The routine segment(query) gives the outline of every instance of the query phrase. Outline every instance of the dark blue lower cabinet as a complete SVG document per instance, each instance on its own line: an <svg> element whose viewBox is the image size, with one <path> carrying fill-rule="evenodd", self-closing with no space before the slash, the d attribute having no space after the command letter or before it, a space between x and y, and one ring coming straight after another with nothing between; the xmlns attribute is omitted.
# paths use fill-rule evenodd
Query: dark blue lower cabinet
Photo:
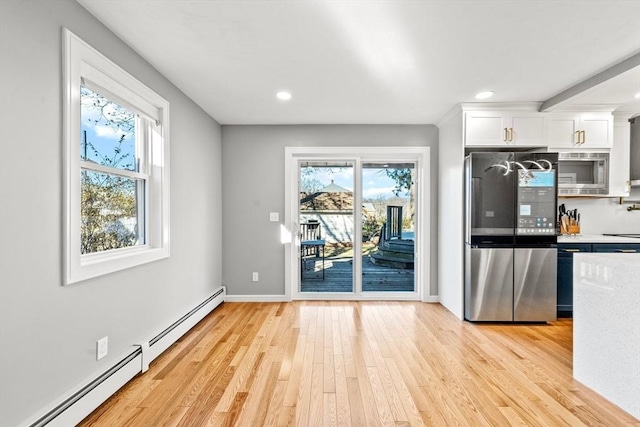
<svg viewBox="0 0 640 427"><path fill-rule="evenodd" d="M592 252L620 253L640 253L640 244L628 243L621 244L607 243L593 243L592 246Z"/></svg>
<svg viewBox="0 0 640 427"><path fill-rule="evenodd" d="M640 244L630 243L561 243L557 245L558 249L557 278L557 317L572 317L573 307L573 254L583 252L616 253L640 253Z"/></svg>
<svg viewBox="0 0 640 427"><path fill-rule="evenodd" d="M573 309L573 254L583 252L591 252L591 244L580 244L576 243L566 244L558 244L557 280L557 317L572 317Z"/></svg>

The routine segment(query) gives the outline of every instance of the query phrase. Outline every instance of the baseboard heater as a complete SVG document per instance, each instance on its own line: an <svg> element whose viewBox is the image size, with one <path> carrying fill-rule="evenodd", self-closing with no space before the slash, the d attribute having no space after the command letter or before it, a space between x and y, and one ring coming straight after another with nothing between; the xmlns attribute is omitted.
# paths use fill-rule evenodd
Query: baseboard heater
<svg viewBox="0 0 640 427"><path fill-rule="evenodd" d="M144 367L163 352L189 330L225 300L225 288L220 288L219 290L146 343L141 343L134 351L50 410L36 421L27 426L32 427L40 427L44 426L53 427L66 427L77 424L108 398L139 373L145 371Z"/></svg>

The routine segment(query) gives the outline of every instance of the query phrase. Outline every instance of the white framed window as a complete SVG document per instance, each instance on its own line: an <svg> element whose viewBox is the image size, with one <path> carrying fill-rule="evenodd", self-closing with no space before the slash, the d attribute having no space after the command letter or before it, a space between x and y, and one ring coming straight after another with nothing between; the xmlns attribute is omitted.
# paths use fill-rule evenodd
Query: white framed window
<svg viewBox="0 0 640 427"><path fill-rule="evenodd" d="M64 211L64 284L69 284L165 258L169 256L169 103L65 28L63 32L64 70L64 181L65 200Z"/></svg>

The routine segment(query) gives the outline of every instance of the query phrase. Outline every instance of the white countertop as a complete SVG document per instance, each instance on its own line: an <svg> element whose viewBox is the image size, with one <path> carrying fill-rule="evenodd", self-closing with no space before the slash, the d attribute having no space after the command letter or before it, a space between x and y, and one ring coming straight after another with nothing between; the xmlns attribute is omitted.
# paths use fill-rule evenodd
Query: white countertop
<svg viewBox="0 0 640 427"><path fill-rule="evenodd" d="M640 326L640 253L575 253L574 257L573 324L573 372L574 378L603 396L635 417L640 419Z"/></svg>
<svg viewBox="0 0 640 427"><path fill-rule="evenodd" d="M559 243L636 243L640 244L640 238L626 237L611 236L597 235L578 235L574 236L558 236L557 241Z"/></svg>

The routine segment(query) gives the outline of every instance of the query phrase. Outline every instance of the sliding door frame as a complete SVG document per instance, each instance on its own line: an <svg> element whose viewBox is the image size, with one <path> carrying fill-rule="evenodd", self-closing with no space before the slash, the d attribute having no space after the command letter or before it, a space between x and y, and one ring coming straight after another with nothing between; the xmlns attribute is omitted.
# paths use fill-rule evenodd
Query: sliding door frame
<svg viewBox="0 0 640 427"><path fill-rule="evenodd" d="M284 218L281 235L285 250L285 291L287 300L414 300L429 301L430 276L430 148L405 146L399 147L366 147L285 147L285 195ZM354 238L354 275L353 292L345 293L301 292L298 259L300 249L299 232L299 161L329 160L352 161L354 166L354 236L360 236L362 225L361 211L362 199L361 162L415 162L417 189L415 196L415 255L414 292L362 292L361 273L362 246Z"/></svg>

